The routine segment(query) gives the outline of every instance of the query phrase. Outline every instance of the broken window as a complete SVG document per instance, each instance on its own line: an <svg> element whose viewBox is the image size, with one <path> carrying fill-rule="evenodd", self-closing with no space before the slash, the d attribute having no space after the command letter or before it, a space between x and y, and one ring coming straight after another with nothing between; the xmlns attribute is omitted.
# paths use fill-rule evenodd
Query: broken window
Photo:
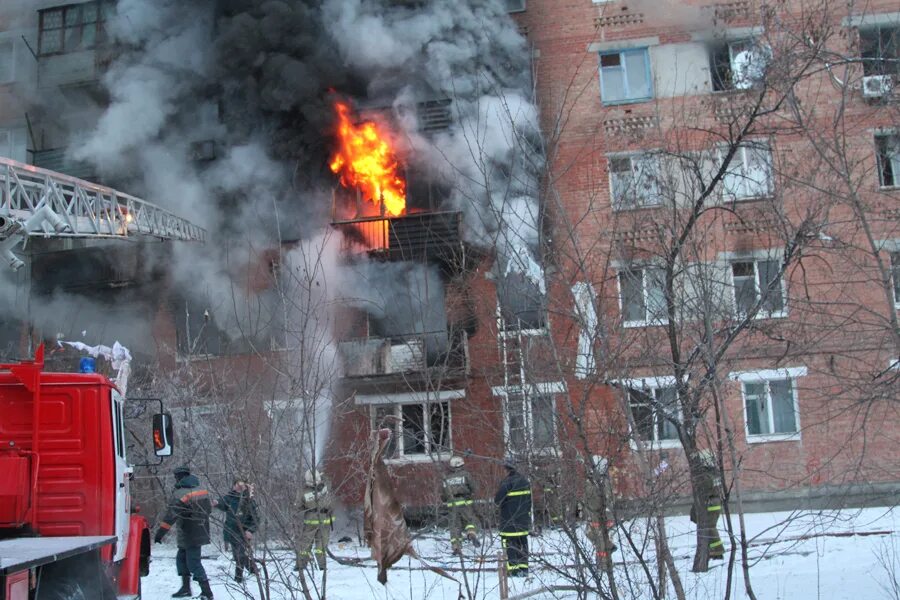
<svg viewBox="0 0 900 600"><path fill-rule="evenodd" d="M678 419L680 414L677 403L677 395L675 386L652 388L627 388L629 405L637 434L643 442L654 444L670 441L677 441L679 437L674 421Z"/></svg>
<svg viewBox="0 0 900 600"><path fill-rule="evenodd" d="M665 286L664 272L661 268L647 267L620 271L618 275L622 316L626 324L638 324L663 323L667 321L666 315Z"/></svg>
<svg viewBox="0 0 900 600"><path fill-rule="evenodd" d="M100 0L92 2L56 7L39 11L39 30L38 53L44 55L64 53L90 49L102 44L106 41L105 23L114 9L114 2L107 0Z"/></svg>
<svg viewBox="0 0 900 600"><path fill-rule="evenodd" d="M647 48L600 53L600 73L601 97L603 104L611 104L633 102L652 98L652 86L649 53Z"/></svg>
<svg viewBox="0 0 900 600"><path fill-rule="evenodd" d="M876 26L860 29L859 34L860 55L863 63L863 71L865 76L872 76L887 75L900 76L900 26Z"/></svg>
<svg viewBox="0 0 900 600"><path fill-rule="evenodd" d="M900 185L900 135L893 134L891 135L882 135L876 136L876 145L879 180L881 187L894 187Z"/></svg>
<svg viewBox="0 0 900 600"><path fill-rule="evenodd" d="M723 186L725 195L736 200L766 197L772 194L771 150L767 143L759 142L751 142L739 146L733 156L723 178ZM727 150L722 149L720 154L723 161Z"/></svg>
<svg viewBox="0 0 900 600"><path fill-rule="evenodd" d="M540 284L527 274L516 271L511 271L500 277L497 288L500 318L500 332L517 332L535 330L543 330L546 326L546 319L545 296Z"/></svg>
<svg viewBox="0 0 900 600"><path fill-rule="evenodd" d="M617 209L637 208L658 205L661 201L659 185L660 169L660 164L658 156L647 153L628 156L610 157L609 162L609 173L613 207Z"/></svg>
<svg viewBox="0 0 900 600"><path fill-rule="evenodd" d="M734 304L738 316L746 316L761 300L759 315L765 317L782 316L785 306L785 298L780 270L781 265L779 260L736 261L732 265L732 273L734 296Z"/></svg>
<svg viewBox="0 0 900 600"><path fill-rule="evenodd" d="M380 405L373 406L371 414L373 429L389 428L393 434L385 452L385 458L391 459L448 453L452 451L450 431L450 402L424 402L419 403Z"/></svg>
<svg viewBox="0 0 900 600"><path fill-rule="evenodd" d="M765 76L766 69L772 58L771 51L768 47L753 40L746 39L719 44L712 47L710 55L710 64L712 76L712 83L714 91L722 91L738 89L749 89L763 80Z"/></svg>
<svg viewBox="0 0 900 600"><path fill-rule="evenodd" d="M794 390L795 386L792 379L775 379L777 380L743 382L743 394L745 403L747 432L748 436L787 433L794 433L798 431L797 420L796 400Z"/></svg>

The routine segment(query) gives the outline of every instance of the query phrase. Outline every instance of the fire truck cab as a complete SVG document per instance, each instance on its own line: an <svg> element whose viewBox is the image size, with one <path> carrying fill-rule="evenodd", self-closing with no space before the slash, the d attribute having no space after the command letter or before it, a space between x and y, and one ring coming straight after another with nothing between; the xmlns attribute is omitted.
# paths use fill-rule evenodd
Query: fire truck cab
<svg viewBox="0 0 900 600"><path fill-rule="evenodd" d="M131 467L127 464L124 419L124 399L109 378L99 374L43 372L43 350L40 346L33 361L0 365L0 600L114 599L140 597L140 577L148 574L151 544L147 519L133 511L130 490ZM153 416L154 450L158 457L172 454L171 419L164 413Z"/></svg>

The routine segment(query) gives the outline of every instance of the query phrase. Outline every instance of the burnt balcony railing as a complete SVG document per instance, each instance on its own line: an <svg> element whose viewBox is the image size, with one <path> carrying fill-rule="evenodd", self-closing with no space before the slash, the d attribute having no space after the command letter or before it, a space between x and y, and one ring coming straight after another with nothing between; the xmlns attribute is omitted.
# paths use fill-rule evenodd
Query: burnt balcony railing
<svg viewBox="0 0 900 600"><path fill-rule="evenodd" d="M349 378L364 378L390 376L423 375L446 376L463 375L468 371L468 356L467 337L465 333L450 336L445 332L435 332L383 337L359 338L340 342L338 347L344 368L344 377Z"/></svg>
<svg viewBox="0 0 900 600"><path fill-rule="evenodd" d="M390 260L435 260L450 263L459 258L462 240L460 230L461 212L423 212L399 217L372 217L333 222L333 227L341 231L343 238L343 248L344 252L365 251Z"/></svg>

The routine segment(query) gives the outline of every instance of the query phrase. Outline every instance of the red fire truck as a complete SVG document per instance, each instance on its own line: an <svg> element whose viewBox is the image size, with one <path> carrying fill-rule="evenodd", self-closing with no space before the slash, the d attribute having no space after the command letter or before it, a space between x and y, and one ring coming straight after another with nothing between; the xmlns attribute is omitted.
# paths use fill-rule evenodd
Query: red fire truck
<svg viewBox="0 0 900 600"><path fill-rule="evenodd" d="M44 351L39 346L34 360L0 365L0 600L108 600L140 597L140 577L148 574L151 547L147 520L133 509L129 487L132 469L125 460L124 400L113 382L101 374L44 372ZM157 457L169 456L172 451L172 422L168 414L161 412L153 416L153 447Z"/></svg>

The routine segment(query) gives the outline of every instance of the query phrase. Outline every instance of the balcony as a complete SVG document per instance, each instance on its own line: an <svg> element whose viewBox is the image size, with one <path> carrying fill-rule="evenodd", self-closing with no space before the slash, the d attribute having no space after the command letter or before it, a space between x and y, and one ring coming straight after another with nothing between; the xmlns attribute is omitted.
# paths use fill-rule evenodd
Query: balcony
<svg viewBox="0 0 900 600"><path fill-rule="evenodd" d="M349 253L356 251L366 251L372 256L394 261L417 260L435 261L450 264L460 258L462 243L460 231L461 212L423 212L397 217L371 217L335 222L331 225L343 234L343 251Z"/></svg>
<svg viewBox="0 0 900 600"><path fill-rule="evenodd" d="M44 150L33 150L28 152L31 154L31 163L35 166L74 177L80 179L93 182L97 182L98 178L96 174L96 169L87 163L73 160L68 157L68 147L57 148Z"/></svg>
<svg viewBox="0 0 900 600"><path fill-rule="evenodd" d="M468 372L468 344L465 332L452 335L449 340L446 332L410 334L379 338L368 337L343 341L337 345L343 363L345 380L358 386L367 382L373 384L412 383L418 382L439 385L465 376Z"/></svg>

